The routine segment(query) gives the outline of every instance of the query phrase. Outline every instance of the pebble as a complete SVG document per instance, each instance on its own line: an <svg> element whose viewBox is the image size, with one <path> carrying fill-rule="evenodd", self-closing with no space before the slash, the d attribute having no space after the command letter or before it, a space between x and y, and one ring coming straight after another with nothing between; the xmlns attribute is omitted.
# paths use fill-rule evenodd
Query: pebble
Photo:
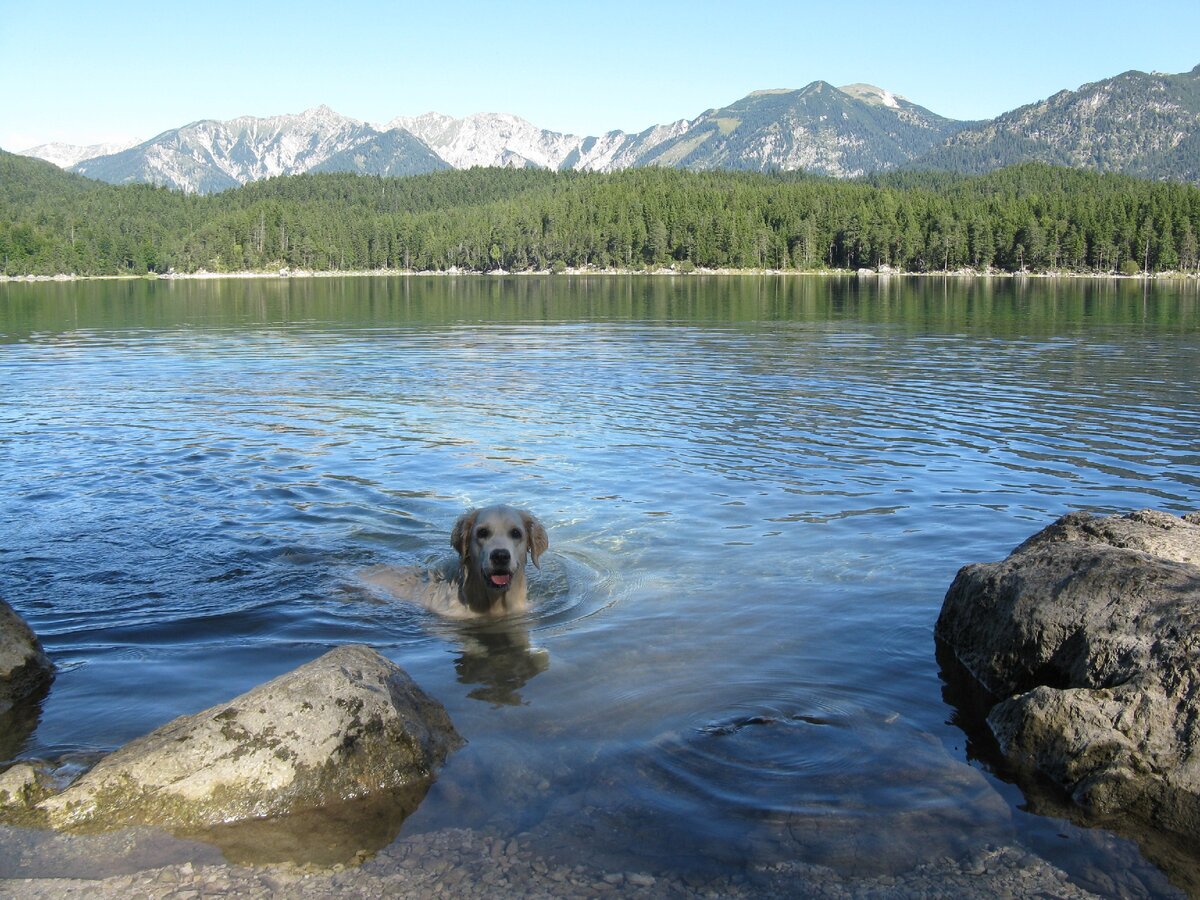
<svg viewBox="0 0 1200 900"><path fill-rule="evenodd" d="M343 896L371 900L425 900L436 896L467 900L489 900L493 896L580 900L591 897L719 898L726 900L803 896L823 900L881 897L949 897L977 898L1043 896L1074 900L1095 897L1040 858L1016 848L993 849L970 860L939 860L909 871L870 876L840 876L832 870L784 859L753 867L747 876L633 871L615 872L584 864L565 865L539 853L538 838L526 834L520 839L459 829L413 835L377 853L365 867L347 867L340 872L312 867L252 868L226 865L172 866L98 880L52 878L0 879L0 896L17 900L56 900L85 897L89 900L124 900L131 897L201 900L215 895L255 900L340 900ZM508 865L497 865L497 855Z"/></svg>

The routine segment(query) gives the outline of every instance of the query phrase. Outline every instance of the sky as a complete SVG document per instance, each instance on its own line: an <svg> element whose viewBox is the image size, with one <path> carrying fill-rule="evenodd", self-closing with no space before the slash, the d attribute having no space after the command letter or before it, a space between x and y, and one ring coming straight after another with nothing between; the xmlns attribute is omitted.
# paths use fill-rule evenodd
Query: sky
<svg viewBox="0 0 1200 900"><path fill-rule="evenodd" d="M951 119L981 119L1130 69L1182 73L1200 64L1200 1L960 2L782 2L778 0L566 3L543 0L496 2L273 2L197 2L0 0L0 148L17 151L51 141L80 144L149 137L196 120L297 113L322 104L350 117L378 124L432 110L458 117L475 112L510 112L550 130L593 135L616 129L634 132L729 104L756 89L801 88L813 81L874 83Z"/></svg>

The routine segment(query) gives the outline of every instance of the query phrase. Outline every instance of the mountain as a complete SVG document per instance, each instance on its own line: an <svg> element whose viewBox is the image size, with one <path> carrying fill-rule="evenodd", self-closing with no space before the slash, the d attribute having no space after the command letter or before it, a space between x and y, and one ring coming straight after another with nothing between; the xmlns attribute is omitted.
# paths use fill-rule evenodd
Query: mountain
<svg viewBox="0 0 1200 900"><path fill-rule="evenodd" d="M415 138L407 142L399 135L360 158L345 153L381 136L375 128L321 106L300 114L260 118L246 116L227 121L203 120L164 133L121 152L82 161L71 170L109 183L150 182L192 192L211 193L268 177L308 171L323 165L340 166L343 171L374 171L370 166L396 173L412 174L444 168L444 164Z"/></svg>
<svg viewBox="0 0 1200 900"><path fill-rule="evenodd" d="M339 115L324 105L297 115L194 122L118 152L81 158L70 170L109 183L150 182L192 192L212 193L271 176L312 171L345 171L363 174L402 175L476 166L529 167L609 172L646 164L696 169L808 170L841 178L893 167L922 153L960 126L879 88L860 84L841 89L817 81L802 90L757 92L725 108L708 110L695 119L654 126L635 134L617 130L598 136L578 136L545 130L513 114L481 113L458 119L434 112L415 117L399 117L380 128ZM67 156L44 146L26 152L65 163Z"/></svg>
<svg viewBox="0 0 1200 900"><path fill-rule="evenodd" d="M118 153L136 144L136 140L123 142L105 143L85 146L61 143L48 143L24 150L21 155L38 158L54 164L60 168L67 169L83 161L97 157Z"/></svg>
<svg viewBox="0 0 1200 900"><path fill-rule="evenodd" d="M614 130L599 137L581 137L542 130L517 116L480 114L457 119L435 113L392 120L387 127L401 127L418 136L452 166L535 166L547 168L613 171L633 166L656 165L695 169L807 170L842 178L894 167L926 152L962 126L880 88L858 84L840 90L824 82L816 82L801 90L758 91L727 107L709 110L692 120L683 120L634 134Z"/></svg>
<svg viewBox="0 0 1200 900"><path fill-rule="evenodd" d="M387 123L387 128L403 128L423 141L454 168L469 168L473 166L534 167L558 169L563 160L580 145L582 138L544 130L512 114L481 113L457 119L434 112L430 112L415 118L399 117Z"/></svg>
<svg viewBox="0 0 1200 900"><path fill-rule="evenodd" d="M984 122L960 122L944 118L885 89L864 83L837 87L819 80L799 89L757 91L729 105L637 133L611 131L599 136L579 136L546 130L514 115L487 112L456 118L432 112L375 126L339 115L324 105L297 115L196 122L121 151L81 158L104 149L45 145L25 152L57 163L89 177L114 183L150 182L188 191L215 192L271 176L313 171L392 175L420 174L450 167L496 166L608 172L648 165L688 169L801 170L841 178L903 168L982 173L1029 160L1155 178L1200 181L1200 68L1174 75L1133 71L1058 94Z"/></svg>
<svg viewBox="0 0 1200 900"><path fill-rule="evenodd" d="M430 149L425 143L400 127L384 132L376 132L362 142L339 151L307 170L313 172L347 172L385 176L399 176L423 174L453 167Z"/></svg>
<svg viewBox="0 0 1200 900"><path fill-rule="evenodd" d="M5 226L11 224L10 216L13 210L35 204L42 198L49 196L58 199L74 195L109 190L107 186L73 173L67 172L47 161L23 155L13 154L0 150L0 235L3 235Z"/></svg>
<svg viewBox="0 0 1200 900"><path fill-rule="evenodd" d="M387 128L402 128L417 136L455 168L469 168L473 166L535 167L559 170L614 171L634 166L646 151L682 133L689 124L684 120L666 126L655 126L637 134L613 131L598 137L582 137L542 129L515 115L480 113L458 119L431 111L419 117L399 117L388 123Z"/></svg>
<svg viewBox="0 0 1200 900"><path fill-rule="evenodd" d="M852 177L896 167L927 152L963 126L882 89L868 85L852 85L841 89L819 80L802 89L758 91L724 108L709 110L691 122L684 132L641 155L637 164L663 165L691 169L803 170L838 177Z"/></svg>
<svg viewBox="0 0 1200 900"><path fill-rule="evenodd" d="M1189 72L1178 74L1128 72L1069 91L1064 90L1044 100L1021 107L991 120L963 130L912 164L918 168L934 168L966 173L982 173L1020 162L1038 161L1071 167L1185 181L1200 181L1200 65Z"/></svg>

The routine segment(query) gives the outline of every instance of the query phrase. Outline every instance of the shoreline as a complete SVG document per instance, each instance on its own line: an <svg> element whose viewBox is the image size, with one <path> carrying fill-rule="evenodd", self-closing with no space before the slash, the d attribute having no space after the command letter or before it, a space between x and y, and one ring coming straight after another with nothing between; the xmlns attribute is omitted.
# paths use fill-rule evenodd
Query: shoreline
<svg viewBox="0 0 1200 900"><path fill-rule="evenodd" d="M545 277L562 276L683 277L706 276L728 277L767 276L858 278L1065 279L1173 282L1200 280L1200 273L1176 271L1130 275L1114 272L1079 272L1060 270L1041 272L965 269L921 272L897 270L885 266L878 269L822 269L818 270L697 268L686 271L665 267L644 269L579 267L553 271L548 269L513 272L501 269L485 271L456 268L440 270L375 269L371 270L310 270L283 268L277 270L221 272L212 272L203 269L188 273L89 275L62 273L51 275L0 275L0 284L96 281L155 281L291 279L324 278L499 277Z"/></svg>
<svg viewBox="0 0 1200 900"><path fill-rule="evenodd" d="M1014 843L984 848L962 859L942 858L919 861L902 871L841 871L811 862L747 860L739 872L726 865L711 871L676 871L650 860L627 860L623 866L583 852L568 856L544 848L535 834L506 835L490 829L449 828L403 836L365 860L330 867L288 863L251 865L220 861L212 852L180 860L178 851L155 849L146 833L136 830L88 839L75 836L61 837L44 860L26 859L14 871L0 872L0 894L18 900L60 900L65 897L107 900L238 896L258 900L283 897L322 900L350 896L380 900L402 898L421 900L437 895L483 900L495 896L581 900L609 897L753 900L801 895L828 900L870 896L951 896L980 900L1000 896L1052 896L1069 900L1089 900L1100 895L1038 854ZM88 859L102 847L108 851L102 870L85 873ZM138 857L144 841L149 855Z"/></svg>

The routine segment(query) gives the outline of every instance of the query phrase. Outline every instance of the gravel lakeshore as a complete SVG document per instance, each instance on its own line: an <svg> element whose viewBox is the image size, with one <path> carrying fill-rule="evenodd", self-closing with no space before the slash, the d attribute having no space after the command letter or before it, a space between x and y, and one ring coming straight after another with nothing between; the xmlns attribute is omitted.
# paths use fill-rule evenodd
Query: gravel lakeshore
<svg viewBox="0 0 1200 900"><path fill-rule="evenodd" d="M76 839L62 838L58 847L33 868L42 869L56 862L64 877L0 878L0 895L11 898L181 898L328 898L349 896L369 898L482 897L580 898L611 897L793 897L799 895L821 898L896 897L1030 897L1080 898L1097 896L1069 881L1066 874L1035 855L1014 847L991 848L966 861L938 860L900 874L851 877L823 867L784 862L748 866L743 874L725 875L607 871L585 863L570 865L544 857L521 840L464 829L446 829L401 839L358 866L323 868L287 866L246 867L215 862L184 862L123 872L100 878L69 877L81 866L97 864L77 857ZM136 839L113 835L100 839L114 855L106 863L136 864ZM6 847L1 858L5 875L21 869L21 848ZM101 849L93 840L89 855Z"/></svg>

